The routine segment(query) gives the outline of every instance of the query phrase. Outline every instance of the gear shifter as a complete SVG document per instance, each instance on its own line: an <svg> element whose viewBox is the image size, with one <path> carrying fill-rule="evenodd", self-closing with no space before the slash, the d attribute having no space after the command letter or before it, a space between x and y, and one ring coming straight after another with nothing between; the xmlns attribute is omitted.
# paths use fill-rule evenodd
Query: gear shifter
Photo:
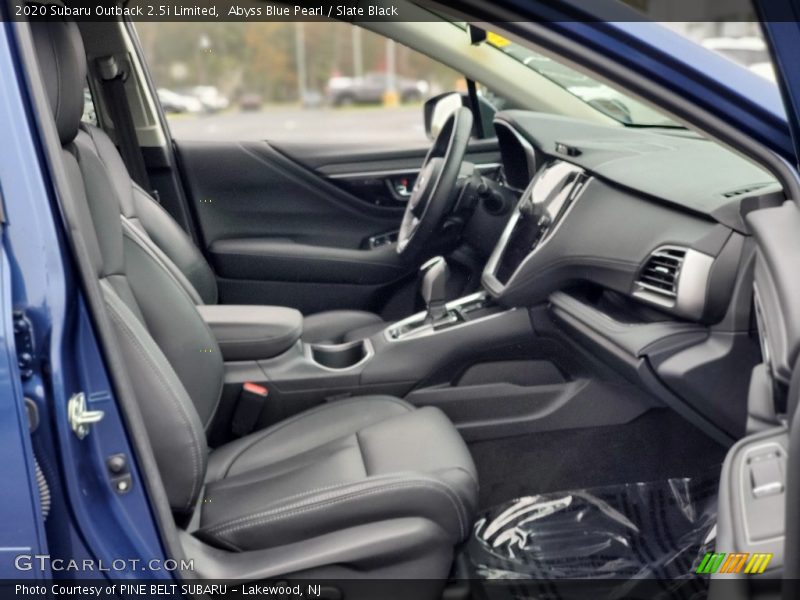
<svg viewBox="0 0 800 600"><path fill-rule="evenodd" d="M447 316L446 301L446 287L449 274L449 268L445 259L441 255L431 259L422 265L421 270L424 274L422 279L421 288L421 294L425 302L427 313L426 322L435 323Z"/></svg>

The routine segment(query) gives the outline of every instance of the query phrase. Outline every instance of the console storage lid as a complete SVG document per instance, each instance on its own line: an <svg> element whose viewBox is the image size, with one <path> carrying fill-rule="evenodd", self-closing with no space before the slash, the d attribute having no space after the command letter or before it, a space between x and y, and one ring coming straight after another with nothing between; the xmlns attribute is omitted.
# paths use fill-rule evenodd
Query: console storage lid
<svg viewBox="0 0 800 600"><path fill-rule="evenodd" d="M291 308L275 306L231 305L201 305L196 307L212 331L220 347L223 357L227 361L255 360L271 358L283 353L290 348L300 339L303 329L301 312Z"/></svg>

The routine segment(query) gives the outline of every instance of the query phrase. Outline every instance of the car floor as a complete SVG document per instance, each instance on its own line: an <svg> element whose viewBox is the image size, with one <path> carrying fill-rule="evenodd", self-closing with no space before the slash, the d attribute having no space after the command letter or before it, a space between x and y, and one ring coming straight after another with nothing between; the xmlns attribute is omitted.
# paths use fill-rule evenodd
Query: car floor
<svg viewBox="0 0 800 600"><path fill-rule="evenodd" d="M673 478L705 475L710 471L719 470L728 450L673 411L666 409L652 409L629 423L611 426L553 431L470 443L470 450L475 461L481 485L480 504L485 509L521 496L626 483L657 481Z"/></svg>
<svg viewBox="0 0 800 600"><path fill-rule="evenodd" d="M554 431L471 443L481 483L481 510L463 554L472 580L487 583L479 587L484 595L503 598L523 579L532 583L550 581L564 597L572 597L562 587L572 582L595 580L633 580L653 584L675 581L662 590L668 598L679 592L703 592L706 582L696 575L696 564L713 545L719 472L727 450L669 409L653 409L624 425ZM577 592L592 592L584 586ZM488 591L503 592L496 596Z"/></svg>

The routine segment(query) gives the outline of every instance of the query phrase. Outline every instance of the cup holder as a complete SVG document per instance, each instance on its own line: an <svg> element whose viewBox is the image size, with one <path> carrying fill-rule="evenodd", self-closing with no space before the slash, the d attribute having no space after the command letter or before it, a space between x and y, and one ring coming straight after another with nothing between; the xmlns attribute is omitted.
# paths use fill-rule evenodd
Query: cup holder
<svg viewBox="0 0 800 600"><path fill-rule="evenodd" d="M357 341L336 345L316 344L311 344L307 346L307 355L313 362L324 368L334 370L343 370L352 368L366 361L373 354L369 340L359 340Z"/></svg>

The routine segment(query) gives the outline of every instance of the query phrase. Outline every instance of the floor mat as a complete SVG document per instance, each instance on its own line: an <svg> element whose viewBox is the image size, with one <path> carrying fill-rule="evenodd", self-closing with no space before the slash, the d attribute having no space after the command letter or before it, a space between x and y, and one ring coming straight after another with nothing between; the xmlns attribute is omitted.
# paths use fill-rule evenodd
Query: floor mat
<svg viewBox="0 0 800 600"><path fill-rule="evenodd" d="M716 518L718 478L716 471L707 475L688 478L676 478L655 482L626 484L522 497L487 510L475 524L473 534L465 550L472 577L487 580L559 580L606 579L679 581L694 580L704 587L695 571L705 553L711 549Z"/></svg>
<svg viewBox="0 0 800 600"><path fill-rule="evenodd" d="M628 482L666 480L671 478L699 476L722 464L727 450L669 409L653 409L631 422L623 425L546 432L470 443L470 451L475 460L479 475L481 508L488 508L518 497L581 488L606 486Z"/></svg>

